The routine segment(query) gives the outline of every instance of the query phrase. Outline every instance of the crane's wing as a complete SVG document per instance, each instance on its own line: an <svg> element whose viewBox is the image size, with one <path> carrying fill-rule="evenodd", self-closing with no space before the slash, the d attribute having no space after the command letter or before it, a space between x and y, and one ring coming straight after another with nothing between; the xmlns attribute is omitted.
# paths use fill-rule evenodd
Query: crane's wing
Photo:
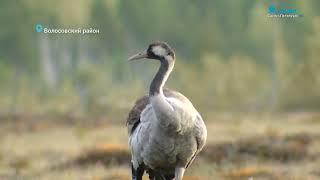
<svg viewBox="0 0 320 180"><path fill-rule="evenodd" d="M140 115L141 113L150 102L149 99L149 98L147 95L137 100L135 104L129 113L127 120L128 133L130 134L133 133L133 132L139 124L140 122Z"/></svg>
<svg viewBox="0 0 320 180"><path fill-rule="evenodd" d="M207 136L207 130L205 125L200 115L197 115L197 119L195 124L194 133L197 145L197 149L196 151L188 163L187 162L186 168L193 162L195 158L203 148L206 142Z"/></svg>
<svg viewBox="0 0 320 180"><path fill-rule="evenodd" d="M195 158L203 148L206 142L207 134L207 130L203 120L199 113L198 113L196 117L196 120L194 130L194 135L197 145L197 149L196 151L190 160L187 164L185 168L186 168L193 162ZM193 106L189 99L182 94L176 91L165 89L164 92L165 96L168 97L173 97L179 100L185 104L193 107Z"/></svg>
<svg viewBox="0 0 320 180"><path fill-rule="evenodd" d="M149 96L145 95L136 101L133 107L129 113L126 124L127 124L129 134L132 134L133 132L139 124L140 122L140 116L142 112L150 102ZM164 95L167 97L173 97L178 99L183 102L190 104L191 102L184 96L178 92L172 90L166 89L164 89Z"/></svg>

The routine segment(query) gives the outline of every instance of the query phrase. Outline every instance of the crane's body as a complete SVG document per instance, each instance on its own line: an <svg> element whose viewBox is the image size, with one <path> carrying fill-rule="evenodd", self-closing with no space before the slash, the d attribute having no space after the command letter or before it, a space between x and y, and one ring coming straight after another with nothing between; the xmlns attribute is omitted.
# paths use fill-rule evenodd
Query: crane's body
<svg viewBox="0 0 320 180"><path fill-rule="evenodd" d="M189 100L181 94L175 91L163 89L164 84L173 68L174 64L174 54L167 44L158 42L150 45L147 52L143 54L139 54L132 58L133 59L147 56L153 59L159 59L161 63L159 70L150 86L149 95L138 100L129 114L128 120L129 144L132 155L132 159L133 179L140 180L145 170L149 173L150 179L164 179L164 180L176 178L177 180L181 180L185 170L204 146L206 139L207 133L205 125L200 115Z"/></svg>

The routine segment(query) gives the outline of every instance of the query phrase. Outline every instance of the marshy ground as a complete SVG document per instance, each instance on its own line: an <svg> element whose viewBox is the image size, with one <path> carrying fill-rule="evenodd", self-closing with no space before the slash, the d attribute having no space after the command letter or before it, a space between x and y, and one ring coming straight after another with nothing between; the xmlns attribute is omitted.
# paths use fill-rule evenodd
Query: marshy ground
<svg viewBox="0 0 320 180"><path fill-rule="evenodd" d="M208 130L208 141L207 145L201 154L187 171L185 179L200 180L224 179L237 180L247 179L296 180L320 179L320 113L298 112L300 113L266 114L212 114L209 118L205 118ZM129 163L130 155L127 145L127 134L124 121L112 123L106 119L95 120L75 118L71 120L66 117L44 118L35 118L19 116L4 118L0 126L0 179L55 179L124 180L129 179L130 175Z"/></svg>

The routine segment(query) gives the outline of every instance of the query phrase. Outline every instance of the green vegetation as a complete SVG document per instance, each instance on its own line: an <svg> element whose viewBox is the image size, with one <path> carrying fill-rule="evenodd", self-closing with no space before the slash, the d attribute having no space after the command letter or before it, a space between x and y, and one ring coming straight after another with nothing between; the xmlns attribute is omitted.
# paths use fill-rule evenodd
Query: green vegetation
<svg viewBox="0 0 320 180"><path fill-rule="evenodd" d="M7 24L0 29L0 78L1 94L0 104L1 112L5 114L20 113L36 114L51 113L75 113L95 115L125 112L131 105L135 98L145 93L152 76L156 69L148 63L130 64L125 61L129 54L141 49L154 40L161 40L169 42L176 49L178 61L173 75L170 79L169 86L183 92L191 98L205 114L214 111L267 111L318 110L320 106L320 64L318 60L320 44L319 10L318 1L310 0L305 2L291 1L289 6L296 8L304 17L292 19L267 18L268 1L244 0L235 2L223 1L205 1L197 2L186 0L182 2L141 0L136 2L100 0L84 1L56 1L55 3L47 1L25 0L16 1L4 0L1 4L1 20ZM59 35L35 33L34 26L38 23L50 28L92 27L100 29L100 34L88 35Z"/></svg>

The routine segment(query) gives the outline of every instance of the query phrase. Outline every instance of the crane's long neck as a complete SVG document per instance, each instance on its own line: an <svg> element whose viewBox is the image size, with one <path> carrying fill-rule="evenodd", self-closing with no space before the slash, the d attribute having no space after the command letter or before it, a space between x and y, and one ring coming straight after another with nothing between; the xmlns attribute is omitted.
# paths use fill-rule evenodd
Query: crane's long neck
<svg viewBox="0 0 320 180"><path fill-rule="evenodd" d="M174 60L172 59L162 59L161 61L160 59L161 64L158 71L155 76L150 86L149 93L150 96L154 96L159 94L163 94L163 87L169 76L174 66ZM169 58L171 58L170 56Z"/></svg>

